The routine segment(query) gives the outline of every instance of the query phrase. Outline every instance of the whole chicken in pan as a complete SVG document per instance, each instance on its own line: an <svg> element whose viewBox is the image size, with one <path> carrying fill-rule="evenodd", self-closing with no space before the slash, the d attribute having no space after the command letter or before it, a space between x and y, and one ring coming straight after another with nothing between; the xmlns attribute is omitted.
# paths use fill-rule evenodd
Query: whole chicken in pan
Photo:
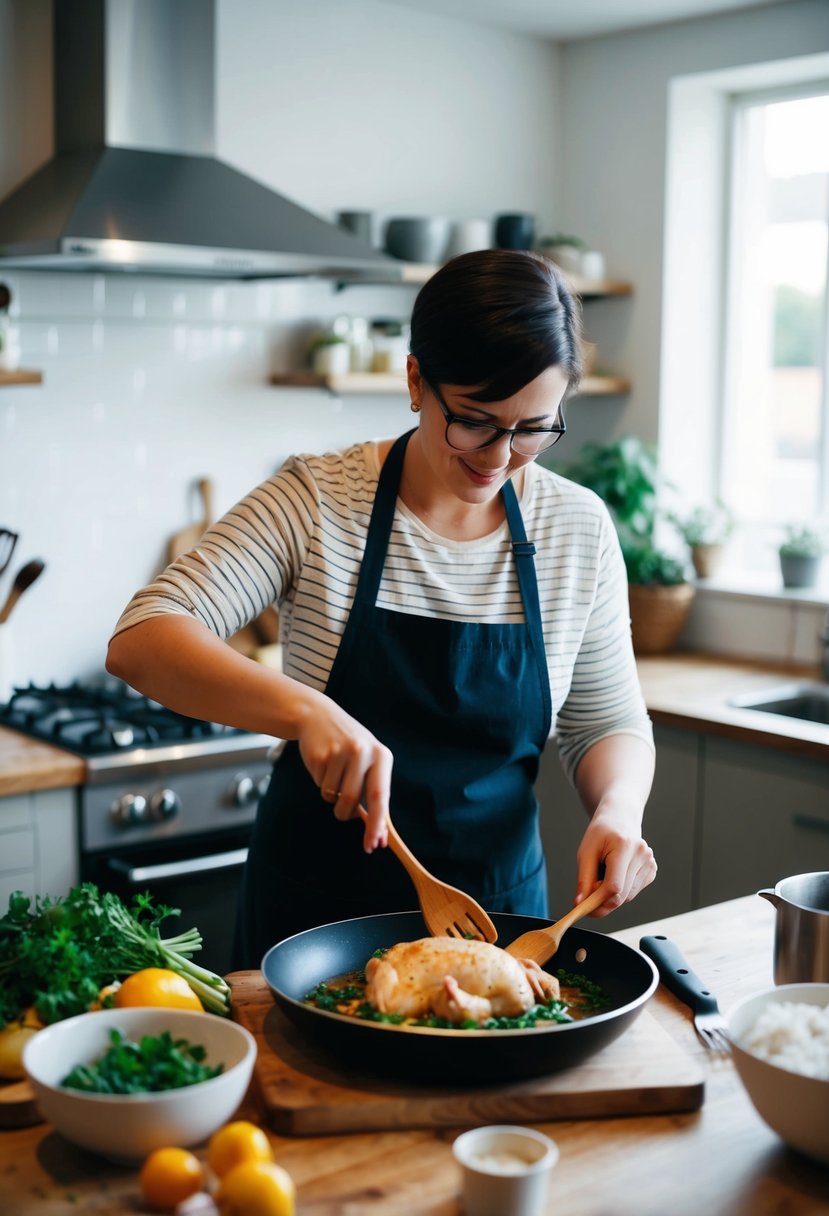
<svg viewBox="0 0 829 1216"><path fill-rule="evenodd" d="M516 959L497 946L481 941L438 936L395 945L381 958L371 958L365 966L367 1000L380 1012L400 1014L406 1017L423 1017L429 1012L454 1023L472 1020L481 1023L490 1017L516 1017L539 1003L559 998L559 982L531 960Z"/></svg>

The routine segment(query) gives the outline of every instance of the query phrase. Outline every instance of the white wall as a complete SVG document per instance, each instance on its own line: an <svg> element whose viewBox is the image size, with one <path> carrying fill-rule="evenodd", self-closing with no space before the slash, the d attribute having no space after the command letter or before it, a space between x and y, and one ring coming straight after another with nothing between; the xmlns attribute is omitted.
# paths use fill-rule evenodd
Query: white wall
<svg viewBox="0 0 829 1216"><path fill-rule="evenodd" d="M812 54L829 49L829 4L824 0L791 0L787 3L573 43L562 49L562 92L560 205L562 223L605 251L611 273L635 283L635 295L628 306L600 304L603 344L608 363L631 376L635 385L628 402L592 402L581 414L577 438L617 435L630 429L653 441L658 437L667 103L670 80L692 73ZM684 355L693 362L693 348Z"/></svg>
<svg viewBox="0 0 829 1216"><path fill-rule="evenodd" d="M217 481L216 506L222 511L296 450L311 450L405 430L411 419L403 397L336 400L323 392L278 390L267 385L269 370L286 370L312 328L337 313L407 316L414 289L351 288L340 294L321 283L226 284L152 278L0 272L13 291L25 365L44 370L43 387L0 388L0 524L23 533L13 567L35 554L46 559L49 569L20 602L10 623L17 680L67 680L100 672L110 630L131 592L157 572L168 536L194 517L192 482L206 473ZM324 216L350 206L377 210L378 215L436 213L460 219L525 208L552 224L555 207L557 50L550 45L363 0L217 0L217 154ZM47 0L0 0L0 194L4 194L47 159L52 147L50 108L50 5ZM0 582L0 595L10 585L10 570Z"/></svg>

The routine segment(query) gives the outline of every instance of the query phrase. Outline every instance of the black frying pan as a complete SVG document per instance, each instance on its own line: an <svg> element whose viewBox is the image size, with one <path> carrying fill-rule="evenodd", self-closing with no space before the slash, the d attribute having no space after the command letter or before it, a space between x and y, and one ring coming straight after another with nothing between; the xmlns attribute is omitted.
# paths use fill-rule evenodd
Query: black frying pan
<svg viewBox="0 0 829 1216"><path fill-rule="evenodd" d="M540 1076L575 1066L614 1040L638 1015L659 984L658 974L651 960L637 950L603 934L578 927L569 928L547 969L581 973L600 986L612 1000L607 1010L583 1021L522 1030L468 1031L398 1027L337 1015L303 1003L304 996L320 982L362 967L376 949L428 936L419 911L363 917L320 926L290 937L270 948L262 962L262 972L277 1002L303 1035L332 1054L337 1064L345 1070L358 1059L360 1070L370 1069L384 1076L452 1084L459 1081L486 1084ZM503 947L524 932L550 923L539 918L507 914L492 915ZM585 950L584 959L575 956Z"/></svg>

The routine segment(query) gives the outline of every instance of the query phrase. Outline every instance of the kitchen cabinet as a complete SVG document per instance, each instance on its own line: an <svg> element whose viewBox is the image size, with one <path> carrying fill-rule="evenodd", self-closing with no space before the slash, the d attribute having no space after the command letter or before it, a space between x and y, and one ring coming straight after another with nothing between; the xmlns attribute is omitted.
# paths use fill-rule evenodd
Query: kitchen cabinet
<svg viewBox="0 0 829 1216"><path fill-rule="evenodd" d="M788 754L715 737L705 738L700 777L701 799L700 867L697 904L705 904L755 892L788 875L829 869L829 765L818 760Z"/></svg>
<svg viewBox="0 0 829 1216"><path fill-rule="evenodd" d="M9 895L18 889L31 896L36 894L58 896L66 893L78 880L76 835L75 788L69 787L27 792L0 798L0 913L7 911Z"/></svg>
<svg viewBox="0 0 829 1216"><path fill-rule="evenodd" d="M614 931L639 923L642 919L669 916L690 910L694 904L694 875L699 769L698 763L699 741L695 734L665 726L654 726L657 754L656 775L645 813L644 834L655 853L659 869L655 881L633 901L606 918L586 921L587 928ZM579 799L564 774L552 739L544 754L536 788L541 810L541 831L547 857L550 912L558 918L571 906L577 877L576 852L588 820Z"/></svg>

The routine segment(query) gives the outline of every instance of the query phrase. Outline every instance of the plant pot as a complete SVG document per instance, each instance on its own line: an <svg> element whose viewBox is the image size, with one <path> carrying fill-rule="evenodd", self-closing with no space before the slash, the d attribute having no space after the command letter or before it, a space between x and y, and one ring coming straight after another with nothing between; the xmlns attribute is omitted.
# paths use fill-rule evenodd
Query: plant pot
<svg viewBox="0 0 829 1216"><path fill-rule="evenodd" d="M816 586L821 560L821 556L803 556L779 554L783 586L787 588L809 588Z"/></svg>
<svg viewBox="0 0 829 1216"><path fill-rule="evenodd" d="M699 578L709 578L714 576L720 567L725 549L724 543L699 543L691 546L691 557L695 572Z"/></svg>
<svg viewBox="0 0 829 1216"><path fill-rule="evenodd" d="M687 620L696 589L690 582L670 586L630 584L629 589L629 599L634 653L639 655L669 652L675 648Z"/></svg>

